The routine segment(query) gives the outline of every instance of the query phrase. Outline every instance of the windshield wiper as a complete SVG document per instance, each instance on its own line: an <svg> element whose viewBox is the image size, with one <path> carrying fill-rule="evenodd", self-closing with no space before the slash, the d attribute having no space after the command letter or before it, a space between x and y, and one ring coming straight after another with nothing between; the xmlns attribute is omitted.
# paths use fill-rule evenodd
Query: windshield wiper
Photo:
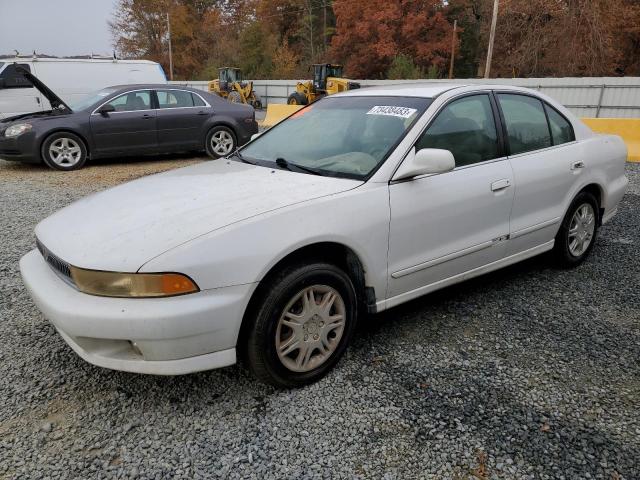
<svg viewBox="0 0 640 480"><path fill-rule="evenodd" d="M237 148L234 153L235 156L241 161L248 164L255 165L256 165L256 163L245 158L240 152L238 148Z"/></svg>
<svg viewBox="0 0 640 480"><path fill-rule="evenodd" d="M320 170L309 167L303 166L295 163L289 162L285 159L280 157L276 159L276 164L278 167L292 171L295 169L308 173L321 176L325 176Z"/></svg>

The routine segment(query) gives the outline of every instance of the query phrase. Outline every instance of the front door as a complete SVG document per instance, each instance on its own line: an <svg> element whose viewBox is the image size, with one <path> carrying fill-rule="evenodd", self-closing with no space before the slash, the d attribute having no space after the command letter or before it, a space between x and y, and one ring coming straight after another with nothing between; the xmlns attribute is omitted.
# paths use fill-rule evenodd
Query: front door
<svg viewBox="0 0 640 480"><path fill-rule="evenodd" d="M153 152L157 150L157 140L156 109L152 108L151 90L138 90L125 93L108 102L114 107L116 111L106 114L92 113L90 121L94 144L93 152L101 156L115 155L120 153Z"/></svg>
<svg viewBox="0 0 640 480"><path fill-rule="evenodd" d="M388 298L391 306L435 289L447 280L501 259L505 256L505 247L509 232L509 218L514 194L512 170L500 147L490 94L471 94L454 100L444 107L416 144L415 149L436 148L452 151L456 162L456 169L447 173L416 178L390 185L390 199L391 217L388 265L389 271Z"/></svg>

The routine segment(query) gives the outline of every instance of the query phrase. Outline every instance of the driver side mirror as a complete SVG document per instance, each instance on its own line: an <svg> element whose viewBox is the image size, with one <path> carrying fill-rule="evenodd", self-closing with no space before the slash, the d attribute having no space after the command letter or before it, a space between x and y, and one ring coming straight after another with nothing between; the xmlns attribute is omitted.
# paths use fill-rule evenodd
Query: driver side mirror
<svg viewBox="0 0 640 480"><path fill-rule="evenodd" d="M108 114L116 111L115 107L111 104L104 104L97 112L104 116L108 116Z"/></svg>
<svg viewBox="0 0 640 480"><path fill-rule="evenodd" d="M445 173L455 168L455 159L453 155L449 150L439 149L422 149L416 152L414 148L407 156L392 179L397 180L412 178L423 175L436 174Z"/></svg>

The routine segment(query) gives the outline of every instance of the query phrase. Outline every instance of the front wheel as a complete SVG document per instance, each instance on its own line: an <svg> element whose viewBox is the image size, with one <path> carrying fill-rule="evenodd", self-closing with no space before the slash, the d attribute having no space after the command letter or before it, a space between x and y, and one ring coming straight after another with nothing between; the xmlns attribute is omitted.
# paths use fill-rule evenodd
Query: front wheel
<svg viewBox="0 0 640 480"><path fill-rule="evenodd" d="M306 96L303 95L297 92L295 92L290 95L289 96L287 102L290 105L304 105L308 104Z"/></svg>
<svg viewBox="0 0 640 480"><path fill-rule="evenodd" d="M45 164L52 169L67 171L79 169L83 167L87 159L87 150L83 141L76 135L70 132L59 132L53 134L46 138L42 145L41 156Z"/></svg>
<svg viewBox="0 0 640 480"><path fill-rule="evenodd" d="M555 240L554 252L559 265L566 267L576 266L583 262L592 250L597 236L600 221L599 206L595 197L590 192L580 192L572 202L564 218Z"/></svg>
<svg viewBox="0 0 640 480"><path fill-rule="evenodd" d="M215 159L227 156L233 152L237 145L237 140L235 134L230 128L223 126L218 126L212 128L207 135L205 147L207 153L210 157Z"/></svg>
<svg viewBox="0 0 640 480"><path fill-rule="evenodd" d="M357 313L357 306L355 289L348 275L336 266L324 263L314 263L309 265L300 265L287 268L269 282L269 288L265 288L255 312L255 318L247 336L246 354L249 368L259 380L279 387L290 388L302 386L317 381L333 368L345 351L355 328Z"/></svg>
<svg viewBox="0 0 640 480"><path fill-rule="evenodd" d="M227 98L231 103L242 103L242 99L240 94L236 91L235 90L231 92L230 92Z"/></svg>

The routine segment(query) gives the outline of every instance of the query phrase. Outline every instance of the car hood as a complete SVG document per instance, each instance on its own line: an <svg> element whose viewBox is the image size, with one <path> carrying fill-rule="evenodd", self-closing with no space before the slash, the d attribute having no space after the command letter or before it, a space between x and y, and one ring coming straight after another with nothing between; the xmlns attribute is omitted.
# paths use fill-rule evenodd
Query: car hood
<svg viewBox="0 0 640 480"><path fill-rule="evenodd" d="M72 113L73 111L69 106L40 80L38 78L22 67L18 66L17 69L35 88L39 90L42 94L50 103L53 111L68 113Z"/></svg>
<svg viewBox="0 0 640 480"><path fill-rule="evenodd" d="M36 228L36 236L45 247L58 257L72 265L84 268L110 271L135 272L150 259L197 237L247 219L297 203L349 190L363 184L355 180L324 177L257 166L226 160L217 160L150 176L86 197L55 213L38 224Z"/></svg>

